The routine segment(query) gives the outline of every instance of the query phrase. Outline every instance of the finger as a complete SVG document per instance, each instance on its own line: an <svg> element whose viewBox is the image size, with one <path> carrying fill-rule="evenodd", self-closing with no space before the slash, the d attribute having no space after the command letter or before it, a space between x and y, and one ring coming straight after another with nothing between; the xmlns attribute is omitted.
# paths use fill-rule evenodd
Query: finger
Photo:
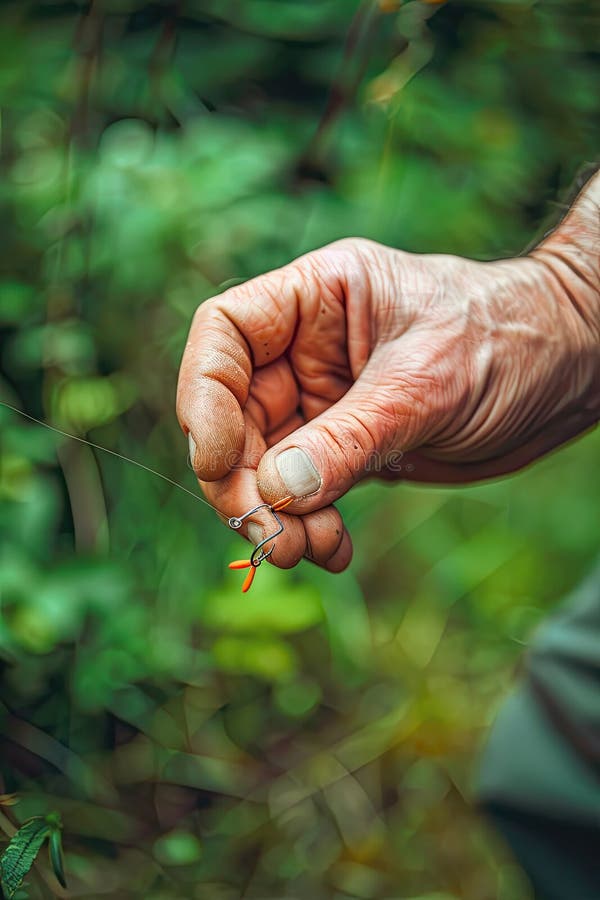
<svg viewBox="0 0 600 900"><path fill-rule="evenodd" d="M258 491L256 480L256 466L265 449L264 439L255 422L247 413L245 419L245 444L238 463L222 478L217 481L207 482L200 480L201 487L208 501L225 520L243 515L249 510L264 503ZM269 559L275 564L283 568L290 568L299 562L306 550L306 538L303 524L299 518L278 513L285 530L266 546L265 551L275 547ZM278 522L268 509L260 509L245 521L238 532L245 537L255 546L278 529Z"/></svg>
<svg viewBox="0 0 600 900"><path fill-rule="evenodd" d="M340 571L350 562L352 554L352 544L346 533L340 513L332 506L301 517L278 513L285 530L264 547L266 552L274 545L274 550L269 560L280 567L288 569L305 557L330 571ZM256 485L256 472L252 462L264 446L263 439L254 422L247 415L246 444L240 462L228 475L216 482L200 483L208 500L218 511L219 516L226 524L230 517L243 515L247 510L259 505L263 502ZM277 522L268 509L260 509L244 522L239 532L255 546L277 530ZM343 544L344 554L339 552Z"/></svg>
<svg viewBox="0 0 600 900"><path fill-rule="evenodd" d="M180 372L177 399L178 418L185 433L191 436L191 452L194 468L204 481L221 479L236 462L244 447L244 422L242 411L247 401L253 370L276 360L283 354L294 336L298 315L298 297L318 293L318 284L309 274L310 268L291 265L231 289L218 297L203 304L194 317Z"/></svg>
<svg viewBox="0 0 600 900"><path fill-rule="evenodd" d="M279 428L293 415L297 412L299 401L299 390L289 362L286 358L281 358L275 362L254 371L248 399L246 403L246 409L258 425L263 434L268 434Z"/></svg>
<svg viewBox="0 0 600 900"><path fill-rule="evenodd" d="M285 438L290 434L305 424L305 419L300 413L294 412L286 421L272 431L265 435L267 447L273 446Z"/></svg>
<svg viewBox="0 0 600 900"><path fill-rule="evenodd" d="M233 325L221 316L207 303L201 307L194 319L180 370L177 393L177 412L180 423L189 440L190 460L195 472L206 480L215 480L226 474L237 459L244 445L244 423L242 407L246 400L252 371L249 355Z"/></svg>
<svg viewBox="0 0 600 900"><path fill-rule="evenodd" d="M266 448L264 438L250 414L244 413L244 446L237 462L226 475L216 481L205 481L196 474L202 490L210 504L214 506L218 513L228 519L233 516L237 516L264 501L256 491L256 467Z"/></svg>
<svg viewBox="0 0 600 900"><path fill-rule="evenodd" d="M363 244L348 240L335 243L305 256L283 268L230 289L218 297L203 303L195 316L181 366L177 397L177 413L184 432L191 435L191 444L196 468L205 480L219 480L235 463L244 443L242 410L247 400L253 371L278 359L290 348L294 368L302 381L303 416L310 418L322 410L323 404L337 401L366 364L371 348L370 317L371 313L369 280Z"/></svg>
<svg viewBox="0 0 600 900"><path fill-rule="evenodd" d="M226 523L232 516L239 516L264 502L257 491L255 472L249 469L237 469L225 477L229 482L226 490L218 490L217 486L221 482L208 482L202 486L208 501L216 507ZM297 564L305 554L306 540L304 526L300 517L277 513L285 529L263 547L265 553L274 548L268 560L280 568L290 568ZM244 521L238 533L249 541L254 547L279 529L278 523L268 508L262 508ZM241 495L246 498L243 504L237 504L235 497Z"/></svg>
<svg viewBox="0 0 600 900"><path fill-rule="evenodd" d="M348 565L352 556L352 544L344 526L342 518L336 507L330 506L299 518L305 527L306 545L305 558L331 571L340 571ZM337 559L338 568L330 569L331 561ZM340 556L338 552L342 546L344 544L345 553Z"/></svg>
<svg viewBox="0 0 600 900"><path fill-rule="evenodd" d="M411 346L402 339L391 346L375 352L359 379L339 402L268 450L260 462L257 475L260 493L269 502L287 493L300 499L289 508L292 513L303 514L329 505L365 476L376 472L385 466L386 455L393 449L407 449L420 442L427 428L435 424L437 413L429 398L437 395L419 369L419 376L411 376L409 362Z"/></svg>
<svg viewBox="0 0 600 900"><path fill-rule="evenodd" d="M338 573L344 570L348 565L352 557L352 545L349 533L345 529L340 546L336 552L326 564L325 567L330 573Z"/></svg>

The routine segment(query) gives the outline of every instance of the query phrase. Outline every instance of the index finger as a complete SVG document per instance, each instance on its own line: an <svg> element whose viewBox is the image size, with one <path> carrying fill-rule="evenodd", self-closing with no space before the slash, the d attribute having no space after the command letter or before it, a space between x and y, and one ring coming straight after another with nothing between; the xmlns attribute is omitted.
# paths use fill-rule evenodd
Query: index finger
<svg viewBox="0 0 600 900"><path fill-rule="evenodd" d="M221 479L237 462L244 446L245 424L243 414L254 368L272 362L284 353L293 338L297 322L299 293L306 290L307 284L298 267L293 264L235 287L201 305L195 315L182 361L177 392L177 414L184 432L191 436L192 464L199 478L205 481Z"/></svg>

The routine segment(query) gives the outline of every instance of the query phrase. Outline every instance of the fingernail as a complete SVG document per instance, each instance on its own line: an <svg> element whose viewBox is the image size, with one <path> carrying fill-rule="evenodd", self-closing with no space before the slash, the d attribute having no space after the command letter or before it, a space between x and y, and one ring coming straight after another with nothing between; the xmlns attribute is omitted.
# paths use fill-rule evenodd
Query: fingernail
<svg viewBox="0 0 600 900"><path fill-rule="evenodd" d="M264 536L262 527L255 523L248 523L248 536L251 542L256 546L262 541Z"/></svg>
<svg viewBox="0 0 600 900"><path fill-rule="evenodd" d="M283 481L287 492L297 497L302 497L312 494L320 488L322 480L318 472L307 454L299 448L293 447L280 453L275 460L276 466Z"/></svg>
<svg viewBox="0 0 600 900"><path fill-rule="evenodd" d="M194 464L196 452L196 445L191 433L188 433L189 453L189 458L192 468L194 468Z"/></svg>

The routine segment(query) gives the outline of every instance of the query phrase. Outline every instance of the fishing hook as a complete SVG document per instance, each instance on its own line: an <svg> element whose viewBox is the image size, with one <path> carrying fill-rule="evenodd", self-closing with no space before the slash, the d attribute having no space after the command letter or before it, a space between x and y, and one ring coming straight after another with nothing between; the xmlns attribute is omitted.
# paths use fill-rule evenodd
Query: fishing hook
<svg viewBox="0 0 600 900"><path fill-rule="evenodd" d="M228 564L230 569L250 568L242 587L242 592L248 591L253 581L258 566L273 553L275 546L264 552L263 547L281 534L285 528L277 513L282 510L293 501L294 497L289 496L273 504L264 503L256 506L240 516L233 516L228 519L228 526L237 531L247 519L261 509L269 509L277 524L275 531L263 539L255 546L249 559L245 560L236 560Z"/></svg>

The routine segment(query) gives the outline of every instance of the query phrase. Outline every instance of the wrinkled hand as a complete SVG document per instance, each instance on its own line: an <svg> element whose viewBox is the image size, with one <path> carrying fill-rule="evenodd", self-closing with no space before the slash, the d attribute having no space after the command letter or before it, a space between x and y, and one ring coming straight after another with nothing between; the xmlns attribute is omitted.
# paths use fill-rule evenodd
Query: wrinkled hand
<svg viewBox="0 0 600 900"><path fill-rule="evenodd" d="M285 527L271 560L287 568L306 556L331 571L341 571L351 559L351 541L333 502L364 476L377 475L432 482L463 482L501 475L524 465L593 424L599 416L598 274L558 232L523 259L483 263L447 256L415 256L361 239L347 239L309 254L283 268L236 287L202 304L195 315L182 363L178 392L178 416L190 440L190 457L206 497L225 517L239 514L263 501L274 502L290 494L298 498L284 513ZM243 532L257 543L271 524L268 514Z"/></svg>

